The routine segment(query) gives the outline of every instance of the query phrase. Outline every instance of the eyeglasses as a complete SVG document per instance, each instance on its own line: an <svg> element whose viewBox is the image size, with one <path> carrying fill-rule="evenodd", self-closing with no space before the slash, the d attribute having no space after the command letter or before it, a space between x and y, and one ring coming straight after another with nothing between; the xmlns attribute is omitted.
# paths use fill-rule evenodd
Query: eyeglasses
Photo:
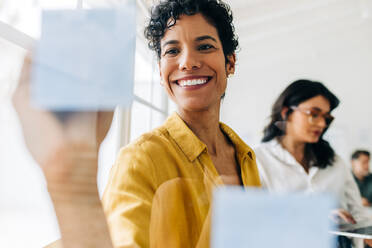
<svg viewBox="0 0 372 248"><path fill-rule="evenodd" d="M327 113L321 113L323 112L319 109L302 109L296 106L291 106L290 109L299 111L299 112L303 113L309 117L309 123L314 124L319 123L321 120L323 118L327 126L329 126L334 119L334 118L331 114Z"/></svg>

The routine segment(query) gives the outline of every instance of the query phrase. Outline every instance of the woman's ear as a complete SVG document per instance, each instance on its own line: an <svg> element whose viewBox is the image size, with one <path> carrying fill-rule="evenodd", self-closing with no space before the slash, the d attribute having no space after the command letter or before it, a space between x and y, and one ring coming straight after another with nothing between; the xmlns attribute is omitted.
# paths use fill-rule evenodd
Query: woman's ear
<svg viewBox="0 0 372 248"><path fill-rule="evenodd" d="M160 63L160 60L158 60L158 67L160 78L160 83L163 87L164 86L163 79L162 80L162 75Z"/></svg>
<svg viewBox="0 0 372 248"><path fill-rule="evenodd" d="M281 113L282 120L286 120L288 116L287 115L289 108L285 106L285 107L282 108Z"/></svg>
<svg viewBox="0 0 372 248"><path fill-rule="evenodd" d="M234 74L235 72L236 56L234 52L233 54L229 55L226 56L227 60L226 65L226 74L227 76L230 75Z"/></svg>

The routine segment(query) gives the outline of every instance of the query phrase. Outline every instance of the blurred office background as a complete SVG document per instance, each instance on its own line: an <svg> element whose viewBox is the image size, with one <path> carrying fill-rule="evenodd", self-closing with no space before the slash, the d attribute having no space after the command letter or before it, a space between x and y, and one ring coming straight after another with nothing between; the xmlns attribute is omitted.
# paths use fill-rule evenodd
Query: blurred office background
<svg viewBox="0 0 372 248"><path fill-rule="evenodd" d="M262 135L262 129L267 122L271 106L278 94L291 82L300 78L308 78L324 82L342 101L340 106L334 113L336 119L329 130L327 137L341 157L348 161L351 152L356 148L372 149L372 111L371 107L372 81L372 0L227 0L234 12L236 29L240 39L240 50L237 55L238 63L236 74L230 79L222 110L222 120L231 126L250 145L257 145ZM32 159L24 144L18 120L10 101L12 93L16 86L23 58L40 36L41 11L49 9L83 9L120 6L125 0L0 0L0 182L0 247L41 247L60 237L56 221L41 171ZM117 108L111 130L100 152L100 168L98 180L101 193L107 180L107 176L119 148L143 133L161 124L170 112L174 111L174 106L168 99L159 83L156 59L148 49L142 34L143 28L152 0L137 0L137 39L135 73L135 91L136 99L130 109Z"/></svg>

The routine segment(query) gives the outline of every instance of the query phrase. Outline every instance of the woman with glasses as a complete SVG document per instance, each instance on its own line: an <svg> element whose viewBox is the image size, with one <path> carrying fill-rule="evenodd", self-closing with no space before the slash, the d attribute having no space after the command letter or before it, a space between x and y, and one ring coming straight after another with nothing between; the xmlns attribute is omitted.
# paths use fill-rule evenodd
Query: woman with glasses
<svg viewBox="0 0 372 248"><path fill-rule="evenodd" d="M360 194L350 171L336 154L328 142L322 138L334 118L331 113L339 104L339 99L321 83L308 80L298 80L289 85L280 95L273 105L270 123L264 129L263 143L255 149L257 162L263 187L271 191L279 192L302 191L307 193L318 192L329 192L337 196L340 200L340 209L334 211L343 221L354 223L367 217L362 209Z"/></svg>

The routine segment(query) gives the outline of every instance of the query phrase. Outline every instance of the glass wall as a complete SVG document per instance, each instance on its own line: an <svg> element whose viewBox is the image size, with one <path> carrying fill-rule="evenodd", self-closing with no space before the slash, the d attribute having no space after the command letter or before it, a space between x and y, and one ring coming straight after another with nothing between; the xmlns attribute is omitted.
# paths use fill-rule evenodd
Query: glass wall
<svg viewBox="0 0 372 248"><path fill-rule="evenodd" d="M47 9L63 9L113 7L120 5L123 1L105 0L1 0L0 4L0 64L1 68L0 73L0 191L0 247L42 247L59 238L59 232L53 208L47 192L44 178L40 169L27 150L23 139L18 118L11 103L11 96L16 86L23 59L26 53L31 50L40 35L41 11ZM143 36L143 29L147 14L145 1L137 0L137 36L135 66L135 84L134 89L135 99L131 107L127 109L117 108L110 131L100 150L98 183L101 194L107 181L107 177L116 155L120 148L143 133L161 124L166 118L168 111L168 100L159 82L156 58L148 48Z"/></svg>

